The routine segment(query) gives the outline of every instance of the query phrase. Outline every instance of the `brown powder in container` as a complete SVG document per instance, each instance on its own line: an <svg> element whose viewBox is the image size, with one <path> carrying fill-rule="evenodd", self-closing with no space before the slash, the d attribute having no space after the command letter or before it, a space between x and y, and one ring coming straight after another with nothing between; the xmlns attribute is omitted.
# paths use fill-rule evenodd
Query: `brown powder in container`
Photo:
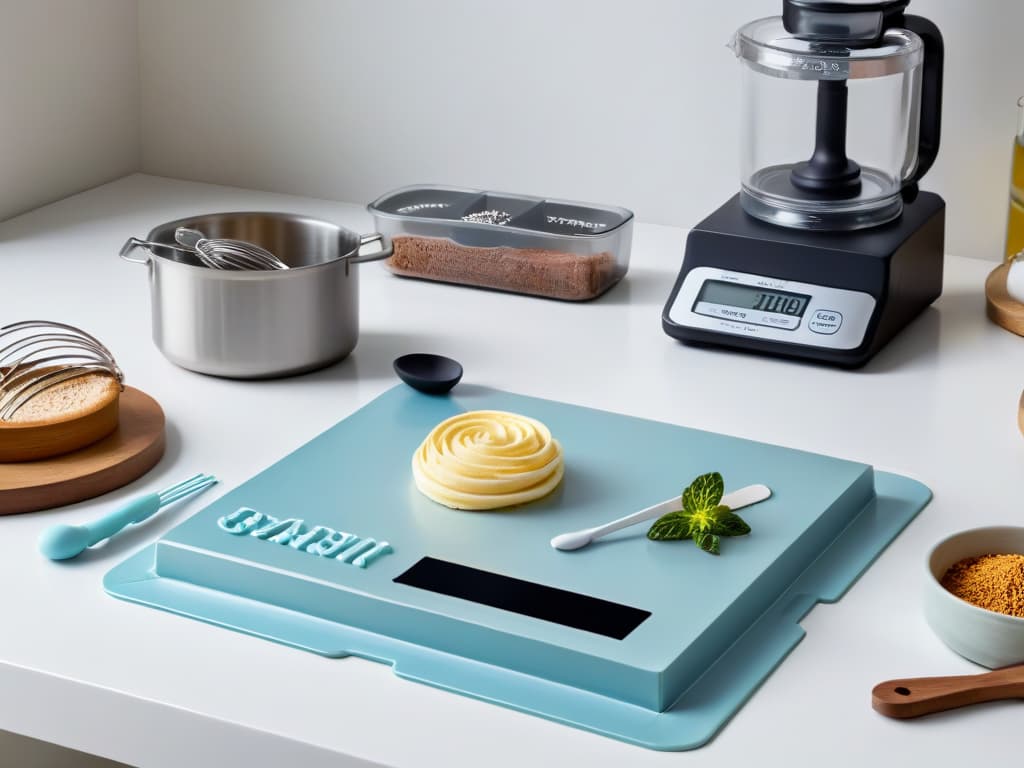
<svg viewBox="0 0 1024 768"><path fill-rule="evenodd" d="M544 296L568 300L583 300L595 297L612 285L616 278L616 267L614 255L606 251L591 256L544 249L520 249L508 247L475 247L463 246L446 239L405 236L393 237L394 252L386 264L396 274Z"/></svg>
<svg viewBox="0 0 1024 768"><path fill-rule="evenodd" d="M1024 554L990 554L960 560L949 568L941 579L941 585L954 595L981 608L1024 619Z"/></svg>

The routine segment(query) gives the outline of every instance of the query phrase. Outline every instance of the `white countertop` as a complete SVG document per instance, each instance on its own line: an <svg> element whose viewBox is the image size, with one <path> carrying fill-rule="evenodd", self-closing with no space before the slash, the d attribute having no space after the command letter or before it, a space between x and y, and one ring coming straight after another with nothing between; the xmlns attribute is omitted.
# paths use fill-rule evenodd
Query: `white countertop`
<svg viewBox="0 0 1024 768"><path fill-rule="evenodd" d="M157 397L168 415L168 453L151 473L122 491L55 511L0 517L0 572L5 589L0 624L0 727L146 768L186 766L516 766L567 763L592 766L692 764L782 766L826 760L834 767L893 763L899 755L915 764L978 764L1008 756L1018 741L1021 704L1004 701L903 723L880 717L869 706L872 685L889 678L979 672L941 644L923 621L920 596L927 550L950 532L979 525L1020 523L1019 494L1024 442L1015 422L1024 360L1024 341L987 322L982 287L992 262L948 257L943 297L861 371L848 372L778 360L682 346L662 333L659 316L680 264L685 230L638 224L629 275L597 302L571 304L396 278L375 263L361 266L361 341L351 358L325 371L289 380L241 383L189 374L166 361L150 341L146 270L116 258L121 242L167 220L207 211L253 209L301 211L367 233L372 220L361 206L134 175L0 224L0 322L42 317L82 325L113 349L131 384ZM461 360L467 381L862 461L920 479L933 489L936 498L836 605L818 605L802 623L808 635L710 744L693 752L658 753L397 678L387 666L358 659L333 660L113 599L100 587L103 573L205 504L358 408L395 383L390 361L407 351L436 351ZM117 502L200 471L217 473L222 486L67 564L50 563L36 553L35 538L51 522L85 522Z"/></svg>

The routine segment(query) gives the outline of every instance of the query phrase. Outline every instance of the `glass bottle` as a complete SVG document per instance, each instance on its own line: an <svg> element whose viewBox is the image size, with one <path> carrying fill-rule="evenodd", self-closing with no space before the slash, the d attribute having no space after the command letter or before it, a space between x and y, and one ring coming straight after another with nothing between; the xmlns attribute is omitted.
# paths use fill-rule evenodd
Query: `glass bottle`
<svg viewBox="0 0 1024 768"><path fill-rule="evenodd" d="M1005 260L1009 261L1013 256L1024 249L1024 96L1018 102L1018 121L1016 135L1014 139L1010 182L1008 218L1006 239Z"/></svg>

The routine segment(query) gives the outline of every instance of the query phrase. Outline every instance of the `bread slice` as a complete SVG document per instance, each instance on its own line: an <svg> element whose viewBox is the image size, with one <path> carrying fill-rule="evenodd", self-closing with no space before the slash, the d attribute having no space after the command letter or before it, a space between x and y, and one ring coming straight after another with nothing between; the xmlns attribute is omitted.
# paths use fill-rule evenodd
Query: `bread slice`
<svg viewBox="0 0 1024 768"><path fill-rule="evenodd" d="M16 411L7 423L25 423L62 421L79 417L104 405L117 397L120 389L116 379L106 373L90 373L61 383L40 393Z"/></svg>
<svg viewBox="0 0 1024 768"><path fill-rule="evenodd" d="M70 452L94 443L114 431L118 424L120 384L113 376L101 372L97 372L70 379L43 391L28 401L7 420L0 422L0 462L11 462L35 460Z"/></svg>

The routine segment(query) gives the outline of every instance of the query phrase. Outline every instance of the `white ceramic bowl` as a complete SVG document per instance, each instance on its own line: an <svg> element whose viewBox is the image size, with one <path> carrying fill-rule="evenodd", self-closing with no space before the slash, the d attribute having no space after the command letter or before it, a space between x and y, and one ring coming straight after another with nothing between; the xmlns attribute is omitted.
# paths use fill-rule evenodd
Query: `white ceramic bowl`
<svg viewBox="0 0 1024 768"><path fill-rule="evenodd" d="M1024 527L986 527L964 531L951 536L939 543L931 552L928 559L929 576L925 591L925 618L942 641L963 657L987 667L994 668L1024 662L1024 618L1018 618L979 608L955 596L940 585L940 580L950 566L964 558L990 554L1024 553Z"/></svg>

